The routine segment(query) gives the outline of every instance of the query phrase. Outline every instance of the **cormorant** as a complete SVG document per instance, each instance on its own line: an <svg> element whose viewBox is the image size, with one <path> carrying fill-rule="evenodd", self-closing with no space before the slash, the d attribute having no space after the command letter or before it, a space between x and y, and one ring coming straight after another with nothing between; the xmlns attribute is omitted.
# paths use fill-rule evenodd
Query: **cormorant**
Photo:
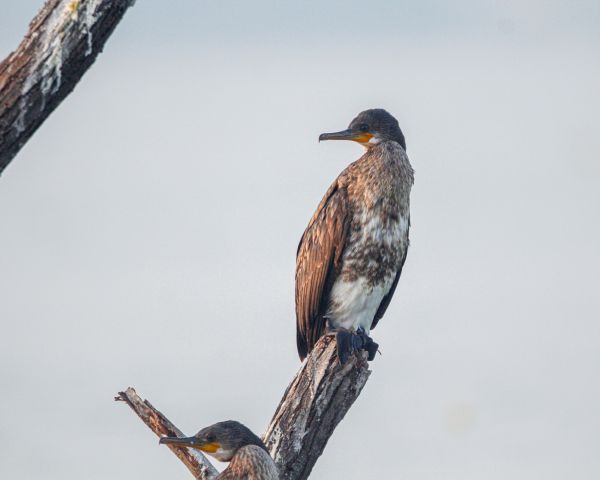
<svg viewBox="0 0 600 480"><path fill-rule="evenodd" d="M406 257L409 241L409 198L414 179L413 171L406 153L405 139L396 119L384 109L371 109L359 113L344 131L320 134L319 140L354 140L366 148L365 154L345 169L330 186L309 223L299 243L296 264L296 288L297 346L300 359L304 359L325 332L336 332L338 360L343 364L352 352L361 349L367 350L369 361L374 358L379 346L369 337L369 333L383 316L395 291Z"/></svg>
<svg viewBox="0 0 600 480"><path fill-rule="evenodd" d="M230 462L229 466L217 476L215 480L279 480L278 470L261 439L241 423L232 420L217 423L201 430L193 436L184 438L172 437L162 437L158 443L168 444L197 449L210 454L218 460L224 462Z"/></svg>

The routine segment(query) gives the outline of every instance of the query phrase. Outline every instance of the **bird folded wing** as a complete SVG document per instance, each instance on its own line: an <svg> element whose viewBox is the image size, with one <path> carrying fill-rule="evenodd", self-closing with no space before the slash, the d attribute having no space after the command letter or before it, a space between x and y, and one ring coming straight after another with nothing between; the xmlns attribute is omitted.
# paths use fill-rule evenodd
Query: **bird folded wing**
<svg viewBox="0 0 600 480"><path fill-rule="evenodd" d="M313 347L323 333L325 326L324 316L328 307L329 295L335 278L339 272L341 264L341 259L349 226L348 203L346 189L338 188L337 181L330 188L321 202L302 237L298 248L296 266L296 306L297 328L297 344L299 354L302 360Z"/></svg>

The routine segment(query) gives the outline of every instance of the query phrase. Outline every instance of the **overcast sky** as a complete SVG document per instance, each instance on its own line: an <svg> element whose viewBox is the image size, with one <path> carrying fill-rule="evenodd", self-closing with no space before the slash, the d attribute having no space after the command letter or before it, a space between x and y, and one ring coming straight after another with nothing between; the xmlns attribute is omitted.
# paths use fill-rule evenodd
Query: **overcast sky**
<svg viewBox="0 0 600 480"><path fill-rule="evenodd" d="M357 144L317 143L318 133L342 129L363 109L383 106L399 119L417 177L412 196L411 248L395 298L373 335L382 348L366 388L330 441L311 479L400 478L414 480L597 479L600 475L600 253L600 137L598 133L600 104L600 2L590 1L232 2L138 0L110 39L102 55L73 92L28 143L0 178L0 477L20 479L191 478L182 465L125 406L111 401L115 393L131 384L188 434L216 421L235 418L261 434L299 364L295 348L294 275L296 245L323 192L340 171L363 152ZM0 56L15 48L42 1L5 2L0 18Z"/></svg>

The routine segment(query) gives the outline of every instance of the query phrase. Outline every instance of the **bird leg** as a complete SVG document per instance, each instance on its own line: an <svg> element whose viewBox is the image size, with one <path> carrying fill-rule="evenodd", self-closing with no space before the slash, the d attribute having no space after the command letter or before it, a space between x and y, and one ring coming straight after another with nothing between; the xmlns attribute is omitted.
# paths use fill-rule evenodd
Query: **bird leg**
<svg viewBox="0 0 600 480"><path fill-rule="evenodd" d="M351 354L355 351L354 342L354 338L355 334L348 330L340 328L335 332L336 340L336 344L337 354L339 361L341 365L345 364Z"/></svg>

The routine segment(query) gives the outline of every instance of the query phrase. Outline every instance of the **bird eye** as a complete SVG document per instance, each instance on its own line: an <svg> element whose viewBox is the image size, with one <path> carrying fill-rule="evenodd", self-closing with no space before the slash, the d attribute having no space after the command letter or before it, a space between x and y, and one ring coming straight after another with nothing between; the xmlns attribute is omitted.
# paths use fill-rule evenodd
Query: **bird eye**
<svg viewBox="0 0 600 480"><path fill-rule="evenodd" d="M364 133L369 131L369 126L366 124L362 124L359 126L359 130Z"/></svg>
<svg viewBox="0 0 600 480"><path fill-rule="evenodd" d="M213 443L215 439L214 435L212 434L210 434L206 436L206 441L209 443Z"/></svg>

